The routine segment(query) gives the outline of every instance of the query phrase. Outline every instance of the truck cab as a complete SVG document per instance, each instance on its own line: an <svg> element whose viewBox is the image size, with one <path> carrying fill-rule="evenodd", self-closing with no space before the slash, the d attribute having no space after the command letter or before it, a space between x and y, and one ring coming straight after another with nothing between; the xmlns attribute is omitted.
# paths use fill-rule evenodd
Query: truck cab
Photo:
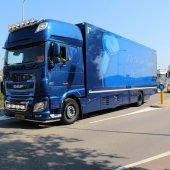
<svg viewBox="0 0 170 170"><path fill-rule="evenodd" d="M160 84L163 84L165 86L165 90L167 88L168 78L168 74L167 69L158 69L157 72L157 86L159 87Z"/></svg>
<svg viewBox="0 0 170 170"><path fill-rule="evenodd" d="M168 66L167 77L167 92L170 93L170 65Z"/></svg>
<svg viewBox="0 0 170 170"><path fill-rule="evenodd" d="M9 33L4 49L6 49L4 66L3 71L3 89L5 104L5 112L6 116L15 117L15 118L39 122L50 122L60 120L62 119L64 123L69 124L74 122L78 118L79 108L79 102L78 98L82 98L85 94L84 85L84 78L83 57L82 50L83 42L80 30L74 25L62 22L51 20L38 20L32 19L9 26ZM63 59L61 60L61 52ZM62 109L63 104L65 107Z"/></svg>

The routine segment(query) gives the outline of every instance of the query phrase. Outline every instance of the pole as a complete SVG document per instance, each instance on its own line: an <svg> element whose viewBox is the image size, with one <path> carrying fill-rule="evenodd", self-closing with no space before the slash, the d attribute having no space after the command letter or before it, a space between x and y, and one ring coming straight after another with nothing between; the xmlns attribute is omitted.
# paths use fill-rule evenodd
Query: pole
<svg viewBox="0 0 170 170"><path fill-rule="evenodd" d="M22 0L22 19L24 22L25 16L24 17L25 14L25 1L27 0Z"/></svg>
<svg viewBox="0 0 170 170"><path fill-rule="evenodd" d="M161 97L161 104L165 103L164 102L164 91L162 89L160 93Z"/></svg>

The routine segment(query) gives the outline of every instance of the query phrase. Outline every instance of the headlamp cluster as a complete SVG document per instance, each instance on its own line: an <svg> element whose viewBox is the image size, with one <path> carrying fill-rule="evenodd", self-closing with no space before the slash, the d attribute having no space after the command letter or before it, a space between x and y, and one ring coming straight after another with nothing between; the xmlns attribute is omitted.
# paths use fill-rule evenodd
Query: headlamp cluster
<svg viewBox="0 0 170 170"><path fill-rule="evenodd" d="M26 111L27 107L26 105L22 105L16 104L5 103L5 108L11 110L25 111Z"/></svg>

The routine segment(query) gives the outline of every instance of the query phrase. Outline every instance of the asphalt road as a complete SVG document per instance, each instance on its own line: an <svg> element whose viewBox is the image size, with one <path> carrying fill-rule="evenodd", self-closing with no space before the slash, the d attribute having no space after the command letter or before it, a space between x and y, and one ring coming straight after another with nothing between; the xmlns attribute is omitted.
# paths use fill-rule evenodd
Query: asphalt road
<svg viewBox="0 0 170 170"><path fill-rule="evenodd" d="M45 170L49 169L54 170L107 170L122 169L130 167L137 167L129 169L142 170L166 170L170 169L170 98L170 94L166 94L164 105L160 105L159 98L159 93L151 98L151 100L140 107L126 106L115 109L102 112L97 112L89 115L72 125L64 126L59 123L54 123L45 125L22 121L14 119L10 119L6 120L1 113L0 120L0 170ZM156 166L156 164L163 165L160 167Z"/></svg>

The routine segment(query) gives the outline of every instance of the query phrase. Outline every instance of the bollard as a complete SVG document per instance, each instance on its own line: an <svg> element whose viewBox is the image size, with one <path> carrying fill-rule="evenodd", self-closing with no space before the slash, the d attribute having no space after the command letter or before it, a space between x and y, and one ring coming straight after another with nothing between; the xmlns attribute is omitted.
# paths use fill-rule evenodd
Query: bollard
<svg viewBox="0 0 170 170"><path fill-rule="evenodd" d="M164 102L164 88L165 88L164 84L159 84L158 88L160 89L160 96L161 104L165 103Z"/></svg>
<svg viewBox="0 0 170 170"><path fill-rule="evenodd" d="M165 103L164 102L164 92L165 91L161 90L160 95L161 100L161 104Z"/></svg>

